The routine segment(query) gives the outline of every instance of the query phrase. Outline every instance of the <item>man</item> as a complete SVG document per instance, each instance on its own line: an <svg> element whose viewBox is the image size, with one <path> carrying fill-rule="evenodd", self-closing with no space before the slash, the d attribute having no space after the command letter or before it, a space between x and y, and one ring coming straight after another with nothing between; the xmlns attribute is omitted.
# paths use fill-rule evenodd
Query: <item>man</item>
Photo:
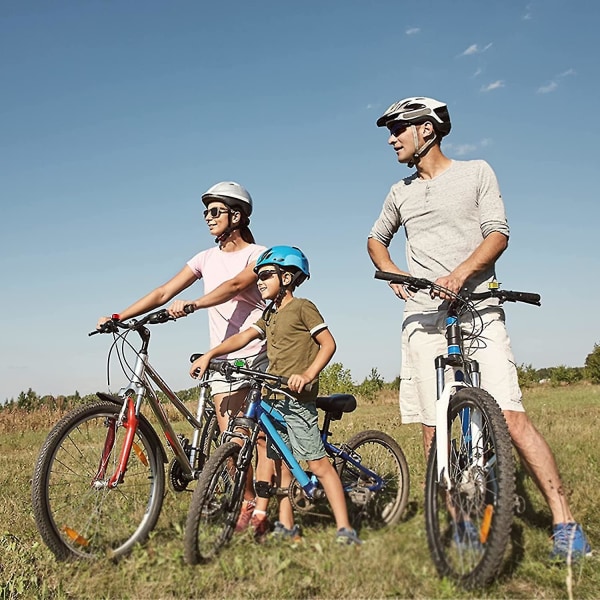
<svg viewBox="0 0 600 600"><path fill-rule="evenodd" d="M509 230L502 199L494 172L484 160L456 161L446 158L441 149L441 141L452 129L447 105L431 98L413 97L395 103L376 121L379 127L387 127L390 133L388 142L397 154L398 162L417 168L414 173L392 186L368 238L368 253L378 270L405 274L392 260L388 248L393 237L401 226L405 229L407 262L410 275L429 279L457 294L465 286L470 290L485 291L495 276L495 263L508 245ZM489 301L482 310L486 341L470 356L479 361L483 386L496 400L503 411L513 443L546 500L553 515L553 558L566 559L570 553L575 558L591 554L591 548L580 525L575 522L566 499L554 457L546 441L533 425L522 405L515 364L504 322L504 312L494 301ZM411 293L402 286L391 284L394 293L406 302L404 314L400 395L400 406L403 423L418 422L422 424L424 445L427 454L434 433L436 392L434 358L445 352L447 345L440 322L441 308L446 297L444 293Z"/></svg>

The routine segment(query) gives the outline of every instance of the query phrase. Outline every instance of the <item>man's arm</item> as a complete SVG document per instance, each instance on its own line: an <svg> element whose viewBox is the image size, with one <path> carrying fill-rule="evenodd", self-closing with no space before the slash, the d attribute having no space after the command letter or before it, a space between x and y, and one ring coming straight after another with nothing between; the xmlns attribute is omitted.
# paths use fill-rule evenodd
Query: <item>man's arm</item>
<svg viewBox="0 0 600 600"><path fill-rule="evenodd" d="M379 241L373 238L369 238L367 244L367 249L370 257L377 270L388 272L407 275L411 275L410 274L398 268L392 260L388 247ZM402 285L389 283L396 296L405 300L409 298L412 294L405 289Z"/></svg>
<svg viewBox="0 0 600 600"><path fill-rule="evenodd" d="M508 240L507 236L499 232L492 232L485 238L469 257L455 268L451 273L446 276L438 278L435 283L449 289L455 293L457 293L461 290L468 279L494 265L497 260L508 246ZM434 291L434 295L438 295L443 299L447 296Z"/></svg>

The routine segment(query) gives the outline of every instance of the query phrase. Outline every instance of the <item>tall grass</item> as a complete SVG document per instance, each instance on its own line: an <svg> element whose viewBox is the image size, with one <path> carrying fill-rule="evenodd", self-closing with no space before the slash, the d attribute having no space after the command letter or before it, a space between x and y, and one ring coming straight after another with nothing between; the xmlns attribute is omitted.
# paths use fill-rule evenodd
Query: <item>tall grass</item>
<svg viewBox="0 0 600 600"><path fill-rule="evenodd" d="M238 535L215 562L193 568L183 564L183 531L190 494L167 492L161 517L150 541L116 564L108 561L57 563L38 537L33 518L30 499L30 479L37 454L49 427L58 419L58 413L0 414L0 598L341 598L568 598L567 571L548 562L551 515L530 479L519 469L519 490L527 502L525 513L516 518L505 568L499 580L481 593L467 592L437 576L428 554L423 521L423 499L424 461L419 427L400 425L395 398L389 394L375 402L361 404L356 412L345 416L334 430L339 440L365 428L379 428L393 435L403 447L411 468L411 501L405 519L398 526L384 530L362 532L364 546L345 548L334 544L334 524L329 518L301 518L305 538L298 545L254 544L249 534ZM596 432L600 414L600 387L579 385L562 388L537 388L526 391L526 404L534 421L553 447L563 475L565 488L577 519L583 522L594 548L600 544L600 519L597 496L600 485L600 443ZM575 598L597 598L600 594L600 572L596 556L574 567L572 587Z"/></svg>

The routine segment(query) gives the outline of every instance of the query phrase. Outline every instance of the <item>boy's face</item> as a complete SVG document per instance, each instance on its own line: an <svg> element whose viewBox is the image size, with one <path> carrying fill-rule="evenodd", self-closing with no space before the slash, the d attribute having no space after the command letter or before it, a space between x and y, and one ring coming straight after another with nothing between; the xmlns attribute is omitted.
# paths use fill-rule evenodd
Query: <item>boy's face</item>
<svg viewBox="0 0 600 600"><path fill-rule="evenodd" d="M267 265L260 268L257 274L258 278L257 286L262 298L266 300L272 300L276 297L280 290L280 282L277 271L273 265Z"/></svg>

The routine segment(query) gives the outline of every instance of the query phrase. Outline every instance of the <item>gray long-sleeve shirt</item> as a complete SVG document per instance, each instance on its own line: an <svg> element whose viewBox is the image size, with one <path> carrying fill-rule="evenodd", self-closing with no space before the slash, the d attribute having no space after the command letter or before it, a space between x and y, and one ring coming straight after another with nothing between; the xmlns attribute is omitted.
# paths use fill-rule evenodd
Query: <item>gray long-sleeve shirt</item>
<svg viewBox="0 0 600 600"><path fill-rule="evenodd" d="M495 231L510 236L504 207L496 176L488 163L482 160L467 161L453 161L450 167L440 175L430 180L420 179L414 174L393 185L384 203L382 210L369 235L388 247L393 237L401 226L405 228L406 242L406 256L408 271L414 276L434 280L449 273L473 253L487 235ZM419 292L406 303L406 311L428 311L439 310L440 299L430 299L428 292ZM486 291L488 282L495 278L495 271L492 267L468 280L466 285L470 290Z"/></svg>

